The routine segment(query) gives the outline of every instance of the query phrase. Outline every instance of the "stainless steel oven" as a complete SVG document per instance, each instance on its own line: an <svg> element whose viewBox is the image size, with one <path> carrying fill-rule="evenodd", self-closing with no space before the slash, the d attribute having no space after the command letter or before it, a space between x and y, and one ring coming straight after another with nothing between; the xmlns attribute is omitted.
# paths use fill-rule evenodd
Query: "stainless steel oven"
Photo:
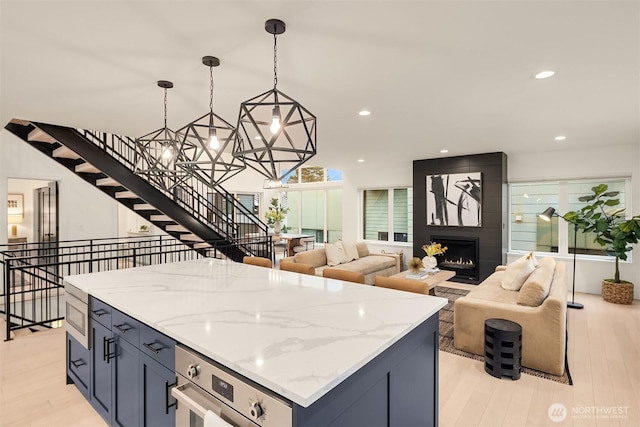
<svg viewBox="0 0 640 427"><path fill-rule="evenodd" d="M66 302L65 327L66 331L82 344L85 348L90 349L89 307L89 295L85 292L72 285L65 283L65 298Z"/></svg>
<svg viewBox="0 0 640 427"><path fill-rule="evenodd" d="M171 395L177 400L176 417L176 427L224 426L245 427L261 426L266 427L286 427L292 425L292 409L290 404L274 394L251 384L246 380L215 363L190 350L176 346L176 366L177 384L171 391Z"/></svg>

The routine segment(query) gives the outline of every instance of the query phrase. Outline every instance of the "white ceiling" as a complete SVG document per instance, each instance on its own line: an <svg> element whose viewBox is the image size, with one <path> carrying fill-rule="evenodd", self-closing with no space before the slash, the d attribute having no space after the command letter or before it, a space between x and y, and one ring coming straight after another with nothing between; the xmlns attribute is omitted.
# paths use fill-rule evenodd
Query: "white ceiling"
<svg viewBox="0 0 640 427"><path fill-rule="evenodd" d="M16 118L104 131L136 137L163 126L163 92L155 82L164 78L176 84L168 93L168 126L175 130L208 111L209 73L200 58L205 55L219 56L222 65L215 69L215 112L235 125L240 103L273 87L273 37L264 31L264 20L275 17L286 21L287 32L278 37L278 88L297 100L318 117L318 156L310 163L348 170L359 166L355 159L364 158L368 167L442 156L440 149L449 148L447 156L495 151L552 150L561 148L640 143L640 5L639 1L326 1L203 1L114 1L100 0L68 1L1 0L0 5L1 70L0 79L0 124ZM546 68L557 71L552 79L534 80L531 75ZM365 108L373 114L360 118L358 111ZM568 136L565 142L553 141L560 134Z"/></svg>

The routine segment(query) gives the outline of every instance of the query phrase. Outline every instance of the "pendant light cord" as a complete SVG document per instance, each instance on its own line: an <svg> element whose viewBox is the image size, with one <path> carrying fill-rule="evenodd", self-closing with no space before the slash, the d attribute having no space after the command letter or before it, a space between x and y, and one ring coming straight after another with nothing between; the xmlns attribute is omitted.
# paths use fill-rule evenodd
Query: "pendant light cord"
<svg viewBox="0 0 640 427"><path fill-rule="evenodd" d="M213 113L213 99L214 85L213 72L213 68L214 67L210 66L210 105L209 103L210 108L210 112Z"/></svg>
<svg viewBox="0 0 640 427"><path fill-rule="evenodd" d="M167 126L167 88L164 88L164 127L166 130Z"/></svg>
<svg viewBox="0 0 640 427"><path fill-rule="evenodd" d="M277 77L277 37L275 33L274 36L274 89L276 88L278 80Z"/></svg>

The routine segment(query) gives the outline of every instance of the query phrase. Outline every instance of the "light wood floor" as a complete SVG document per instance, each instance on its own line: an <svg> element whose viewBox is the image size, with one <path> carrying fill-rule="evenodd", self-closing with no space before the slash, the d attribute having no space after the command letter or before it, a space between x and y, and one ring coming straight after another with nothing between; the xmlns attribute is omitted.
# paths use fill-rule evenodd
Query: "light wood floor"
<svg viewBox="0 0 640 427"><path fill-rule="evenodd" d="M578 294L575 300L586 305L584 310L569 310L569 359L574 385L569 386L523 374L519 380L497 379L485 373L481 362L440 351L440 426L538 426L542 425L609 426L640 426L640 302L636 300L632 305L624 306L604 302L600 296ZM18 336L14 341L0 342L0 426L45 426L49 427L86 426L105 426L101 419L73 386L65 384L64 363L65 356L64 329L59 329ZM554 423L548 415L549 406L558 402L567 408L568 416L563 422ZM618 418L607 417L606 410L619 412ZM454 288L467 286L450 283ZM0 320L0 325L4 332L4 323ZM571 415L575 410L582 415Z"/></svg>

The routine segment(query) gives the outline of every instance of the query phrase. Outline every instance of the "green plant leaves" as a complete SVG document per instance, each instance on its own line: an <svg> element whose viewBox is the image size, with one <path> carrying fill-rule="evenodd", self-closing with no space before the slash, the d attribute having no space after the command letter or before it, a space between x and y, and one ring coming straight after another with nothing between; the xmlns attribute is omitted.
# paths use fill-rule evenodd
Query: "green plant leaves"
<svg viewBox="0 0 640 427"><path fill-rule="evenodd" d="M629 244L637 243L640 239L640 214L629 220L624 220L624 208L613 210L608 208L620 205L620 199L615 197L619 196L619 191L608 191L608 186L604 183L591 188L593 194L578 197L579 201L590 204L584 206L578 211L567 212L562 218L573 224L580 230L584 232L594 232L596 236L594 241L603 247L606 253L616 257L616 278L620 277L617 259L627 260L627 253L634 248Z"/></svg>

